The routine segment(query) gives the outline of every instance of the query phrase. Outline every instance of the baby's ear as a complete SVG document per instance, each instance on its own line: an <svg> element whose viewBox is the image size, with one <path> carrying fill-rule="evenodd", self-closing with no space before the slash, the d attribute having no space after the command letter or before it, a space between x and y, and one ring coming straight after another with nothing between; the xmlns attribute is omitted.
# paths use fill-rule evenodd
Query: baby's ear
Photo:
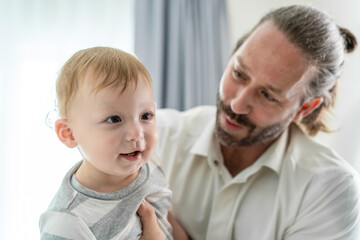
<svg viewBox="0 0 360 240"><path fill-rule="evenodd" d="M77 145L77 143L74 138L73 135L72 131L66 119L60 119L56 121L55 126L55 130L57 135L61 142L65 144L67 147L72 148L76 147Z"/></svg>

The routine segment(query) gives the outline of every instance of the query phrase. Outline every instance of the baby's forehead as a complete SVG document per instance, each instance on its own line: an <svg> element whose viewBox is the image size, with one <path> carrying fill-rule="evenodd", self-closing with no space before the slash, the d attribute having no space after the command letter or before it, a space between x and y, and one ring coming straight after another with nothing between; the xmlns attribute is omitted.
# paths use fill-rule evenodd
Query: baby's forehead
<svg viewBox="0 0 360 240"><path fill-rule="evenodd" d="M144 82L151 90L153 87L152 80L142 73L143 72L138 71L137 74L130 74L122 73L118 71L108 72L103 72L94 70L90 68L90 69L80 76L81 80L81 85L85 88L87 88L93 91L97 92L101 90L117 90L125 91L128 87L136 88L139 82Z"/></svg>
<svg viewBox="0 0 360 240"><path fill-rule="evenodd" d="M151 92L151 95L153 95L153 86L147 81L143 78L139 78L139 79L131 81L125 82L127 81L120 81L116 83L108 84L95 83L92 81L84 81L80 85L78 90L79 92L78 96L85 96L94 95L101 98L105 97L109 95L120 97L126 93L130 93L130 97L136 90L140 89L145 92Z"/></svg>

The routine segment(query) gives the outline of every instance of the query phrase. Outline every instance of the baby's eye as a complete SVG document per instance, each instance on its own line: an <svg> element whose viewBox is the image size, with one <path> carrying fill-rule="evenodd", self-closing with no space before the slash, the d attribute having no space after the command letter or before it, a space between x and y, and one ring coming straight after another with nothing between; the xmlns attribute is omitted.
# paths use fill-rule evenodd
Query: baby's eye
<svg viewBox="0 0 360 240"><path fill-rule="evenodd" d="M141 116L141 120L150 120L152 118L153 114L151 113L146 113Z"/></svg>
<svg viewBox="0 0 360 240"><path fill-rule="evenodd" d="M112 116L107 119L106 118L106 122L111 123L118 123L122 122L122 120L119 116L115 115L116 116Z"/></svg>

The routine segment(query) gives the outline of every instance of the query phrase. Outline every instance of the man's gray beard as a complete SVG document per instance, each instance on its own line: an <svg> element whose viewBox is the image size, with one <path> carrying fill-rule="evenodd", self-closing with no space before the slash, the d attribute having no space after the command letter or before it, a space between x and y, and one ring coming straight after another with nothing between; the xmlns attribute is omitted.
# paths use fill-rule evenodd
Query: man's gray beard
<svg viewBox="0 0 360 240"><path fill-rule="evenodd" d="M251 146L261 144L265 144L275 139L283 132L285 128L289 126L293 117L292 115L282 122L276 123L270 126L260 129L260 132L252 136L250 135L257 129L256 125L248 120L245 120L244 124L241 122L243 121L241 115L237 115L230 110L230 107L225 106L222 101L218 97L216 120L216 135L220 143L225 146L233 148L237 147L246 146ZM224 130L220 125L219 117L220 113L220 109L224 114L229 116L232 120L239 118L238 124L240 124L249 129L247 136L239 140L236 136L234 136ZM246 117L243 118L247 119Z"/></svg>

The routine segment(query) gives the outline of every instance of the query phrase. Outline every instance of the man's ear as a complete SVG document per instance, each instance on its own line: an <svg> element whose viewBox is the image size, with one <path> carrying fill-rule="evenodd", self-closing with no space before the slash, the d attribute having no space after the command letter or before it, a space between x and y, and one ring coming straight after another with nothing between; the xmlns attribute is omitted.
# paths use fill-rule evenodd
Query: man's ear
<svg viewBox="0 0 360 240"><path fill-rule="evenodd" d="M293 122L295 122L300 121L311 113L318 107L320 106L323 100L323 98L315 98L313 99L312 99L303 104L299 111L297 113L295 117L293 118Z"/></svg>
<svg viewBox="0 0 360 240"><path fill-rule="evenodd" d="M56 121L55 126L55 130L58 137L60 141L70 148L73 148L77 146L77 142L75 140L71 129L66 119L60 119Z"/></svg>

